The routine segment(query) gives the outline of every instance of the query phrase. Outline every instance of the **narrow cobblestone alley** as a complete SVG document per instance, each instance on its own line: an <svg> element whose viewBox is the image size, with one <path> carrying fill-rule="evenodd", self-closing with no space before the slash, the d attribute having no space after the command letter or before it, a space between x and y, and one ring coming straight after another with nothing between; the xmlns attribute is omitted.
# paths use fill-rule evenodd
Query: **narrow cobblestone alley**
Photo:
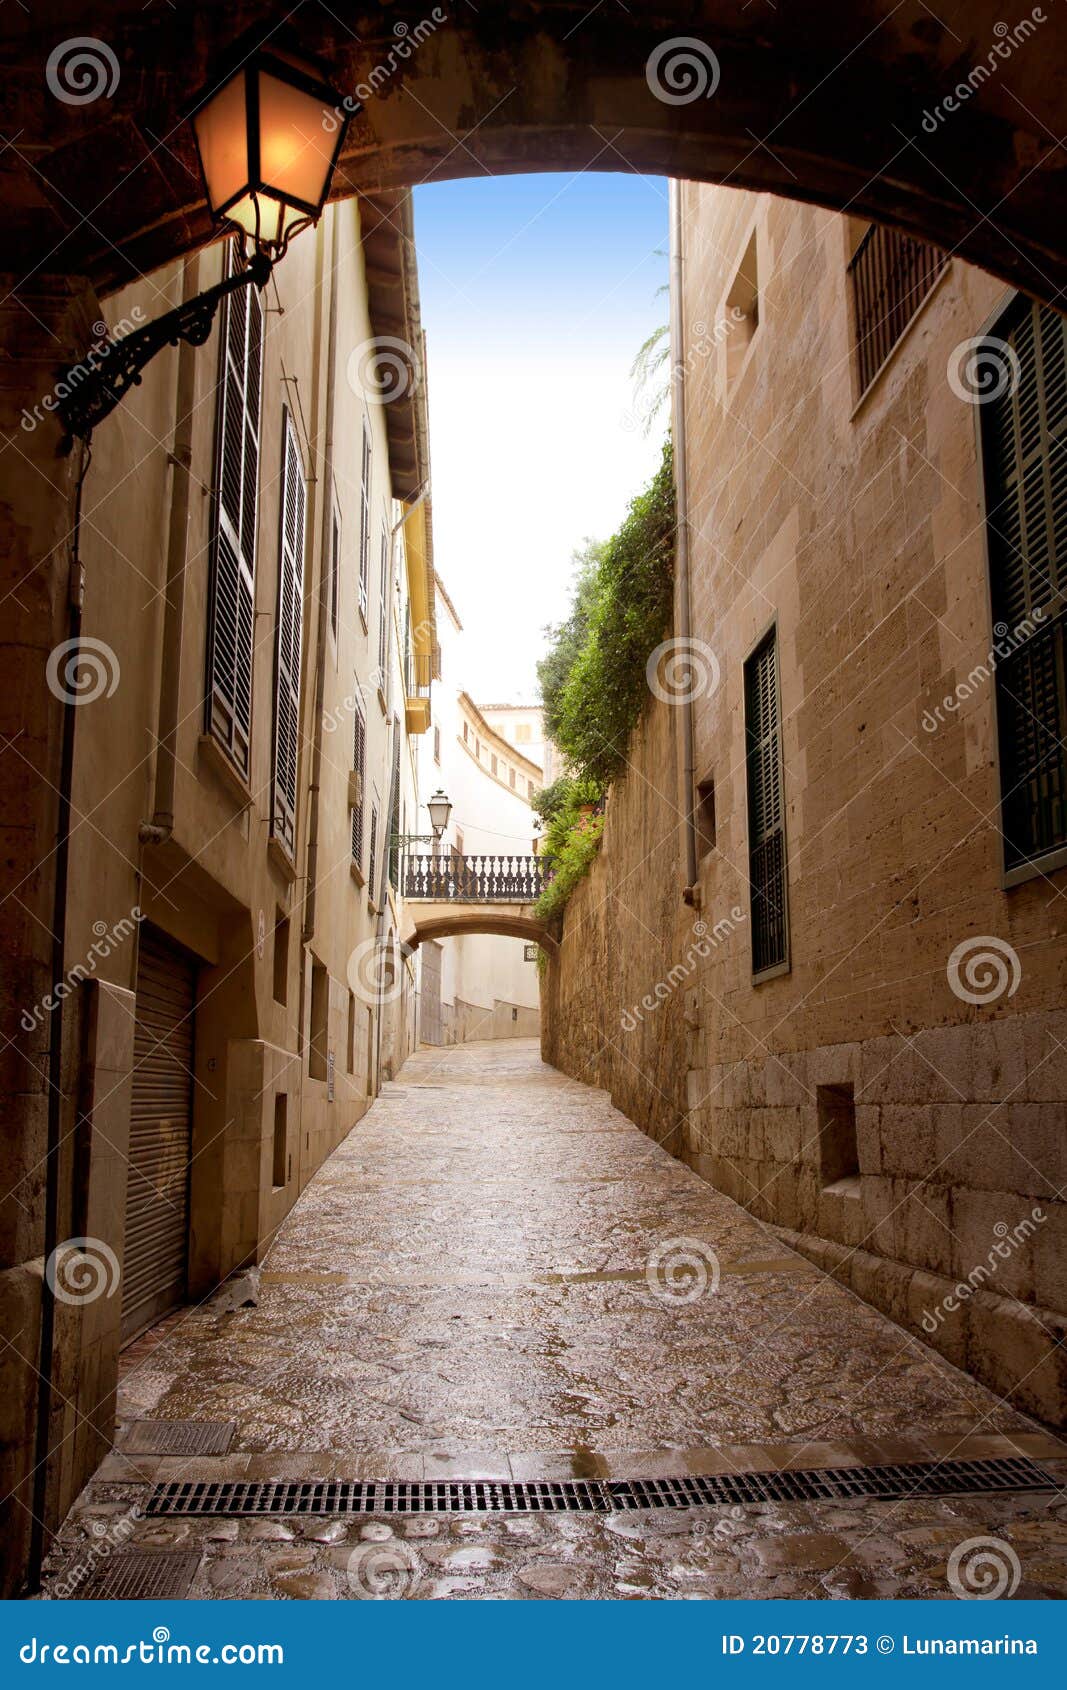
<svg viewBox="0 0 1067 1690"><path fill-rule="evenodd" d="M183 1312L126 1351L118 1442L52 1546L49 1594L90 1594L99 1542L185 1555L191 1596L639 1597L952 1595L962 1576L952 1552L994 1536L1014 1595L1067 1595L1067 1507L1060 1492L694 1508L630 1514L317 1519L143 1518L151 1485L175 1479L628 1478L827 1467L1026 1453L1067 1480L1064 1446L784 1248L773 1234L650 1141L599 1093L543 1065L532 1040L419 1051L320 1171L281 1230L262 1269L256 1306L236 1307L232 1286L204 1306ZM227 1453L198 1456L143 1454L162 1422L236 1423Z"/></svg>

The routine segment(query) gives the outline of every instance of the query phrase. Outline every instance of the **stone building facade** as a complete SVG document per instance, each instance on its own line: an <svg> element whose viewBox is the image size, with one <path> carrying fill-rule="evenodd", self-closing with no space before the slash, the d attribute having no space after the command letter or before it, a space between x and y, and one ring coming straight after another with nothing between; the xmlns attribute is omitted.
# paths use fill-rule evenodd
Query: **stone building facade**
<svg viewBox="0 0 1067 1690"><path fill-rule="evenodd" d="M608 1086L623 1108L710 1180L914 1334L1045 1420L1061 1423L1067 1403L1067 1052L1061 575L1067 539L1061 437L1067 417L1063 321L970 267L844 217L766 197L690 184L682 186L686 405L693 669L673 693L663 676L630 751L631 771L609 800L602 856L566 909L561 956L549 975L545 1052L570 1072ZM697 875L688 906L682 725L691 700Z"/></svg>
<svg viewBox="0 0 1067 1690"><path fill-rule="evenodd" d="M17 1504L4 1543L9 1589L26 1561L43 1373L49 1374L45 1524L59 1520L111 1441L118 1346L178 1303L205 1298L222 1279L258 1261L308 1180L414 1046L418 961L403 951L392 837L418 809L416 740L426 729L435 632L422 339L408 194L333 205L293 246L262 294L236 293L204 347L167 348L93 439L76 537L84 604L80 656L57 644L48 670L55 697L75 705L64 976L21 981L26 1052L21 1087L45 1111L49 1048L63 1051L58 1150L7 1161L3 1193L7 1236L22 1241L1 1274L5 1333L20 1335L3 1353L3 1489ZM110 297L103 314L111 324L148 319L217 281L231 257L221 242ZM375 378L376 343L383 337L411 354L405 393L383 404ZM55 1339L41 1347L42 1273L57 1280Z"/></svg>

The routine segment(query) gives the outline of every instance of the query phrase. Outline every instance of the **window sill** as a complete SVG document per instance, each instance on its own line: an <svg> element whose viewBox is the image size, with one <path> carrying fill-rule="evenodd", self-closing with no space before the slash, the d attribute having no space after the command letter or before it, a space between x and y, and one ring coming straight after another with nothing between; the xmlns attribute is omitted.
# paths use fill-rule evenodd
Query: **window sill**
<svg viewBox="0 0 1067 1690"><path fill-rule="evenodd" d="M386 697L382 689L378 688L377 693L377 697L380 709L383 716L388 716L388 705Z"/></svg>
<svg viewBox="0 0 1067 1690"><path fill-rule="evenodd" d="M229 796L237 802L242 810L252 807L252 794L245 780L228 755L211 734L200 734L198 742L198 776L201 766L207 766L226 789Z"/></svg>
<svg viewBox="0 0 1067 1690"><path fill-rule="evenodd" d="M772 980L791 973L791 964L788 960L772 966L752 975L751 982L753 986L761 985Z"/></svg>
<svg viewBox="0 0 1067 1690"><path fill-rule="evenodd" d="M1067 867L1067 845L1046 853L1042 856L1005 870L1002 881L1003 889L1008 890L1035 879L1045 877L1057 871Z"/></svg>
<svg viewBox="0 0 1067 1690"><path fill-rule="evenodd" d="M861 1176L857 1175L844 1177L822 1188L820 1197L842 1198L854 1201L860 1199L862 1194Z"/></svg>
<svg viewBox="0 0 1067 1690"><path fill-rule="evenodd" d="M350 874L352 879L358 887L362 887L366 884L365 877L360 867L353 858L349 863Z"/></svg>
<svg viewBox="0 0 1067 1690"><path fill-rule="evenodd" d="M287 883L291 885L296 879L296 867L285 846L276 838L272 836L267 842L267 856L272 865L277 868Z"/></svg>

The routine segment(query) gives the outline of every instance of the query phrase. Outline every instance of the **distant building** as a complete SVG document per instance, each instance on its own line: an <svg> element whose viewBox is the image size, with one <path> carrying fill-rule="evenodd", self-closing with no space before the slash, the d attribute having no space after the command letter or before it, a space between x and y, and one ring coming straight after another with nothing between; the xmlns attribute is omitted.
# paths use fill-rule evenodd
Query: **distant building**
<svg viewBox="0 0 1067 1690"><path fill-rule="evenodd" d="M439 786L448 794L454 808L440 848L468 858L528 857L536 850L537 822L529 801L544 782L543 768L534 755L542 747L540 710L520 709L518 723L529 735L528 744L520 744L493 723L510 717L508 705L481 711L463 688L463 625L442 581L436 580L436 619L440 672L434 691L434 727L419 746L422 849L430 849L427 799ZM423 1043L448 1044L469 1040L537 1035L540 1026L539 983L535 957L524 940L488 934L475 934L424 942L420 947L421 967L419 1037Z"/></svg>

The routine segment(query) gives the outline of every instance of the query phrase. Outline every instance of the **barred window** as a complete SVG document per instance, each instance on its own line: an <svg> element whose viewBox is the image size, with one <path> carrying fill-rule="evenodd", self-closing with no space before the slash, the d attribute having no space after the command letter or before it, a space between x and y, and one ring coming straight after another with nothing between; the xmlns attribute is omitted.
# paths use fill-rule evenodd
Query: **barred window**
<svg viewBox="0 0 1067 1690"><path fill-rule="evenodd" d="M786 860L777 641L776 631L772 628L746 662L744 676L752 962L754 976L789 964Z"/></svg>
<svg viewBox="0 0 1067 1690"><path fill-rule="evenodd" d="M940 249L914 239L899 230L871 224L859 242L849 265L853 302L854 331L860 394L865 392L906 329L910 321L948 262L948 255Z"/></svg>
<svg viewBox="0 0 1067 1690"><path fill-rule="evenodd" d="M1011 647L1008 657L998 657L996 691L1005 864L1010 869L1067 846L1067 511L1067 324L1057 312L1021 297L1010 307L976 355L993 374L997 390L980 408L992 609L997 643Z"/></svg>

